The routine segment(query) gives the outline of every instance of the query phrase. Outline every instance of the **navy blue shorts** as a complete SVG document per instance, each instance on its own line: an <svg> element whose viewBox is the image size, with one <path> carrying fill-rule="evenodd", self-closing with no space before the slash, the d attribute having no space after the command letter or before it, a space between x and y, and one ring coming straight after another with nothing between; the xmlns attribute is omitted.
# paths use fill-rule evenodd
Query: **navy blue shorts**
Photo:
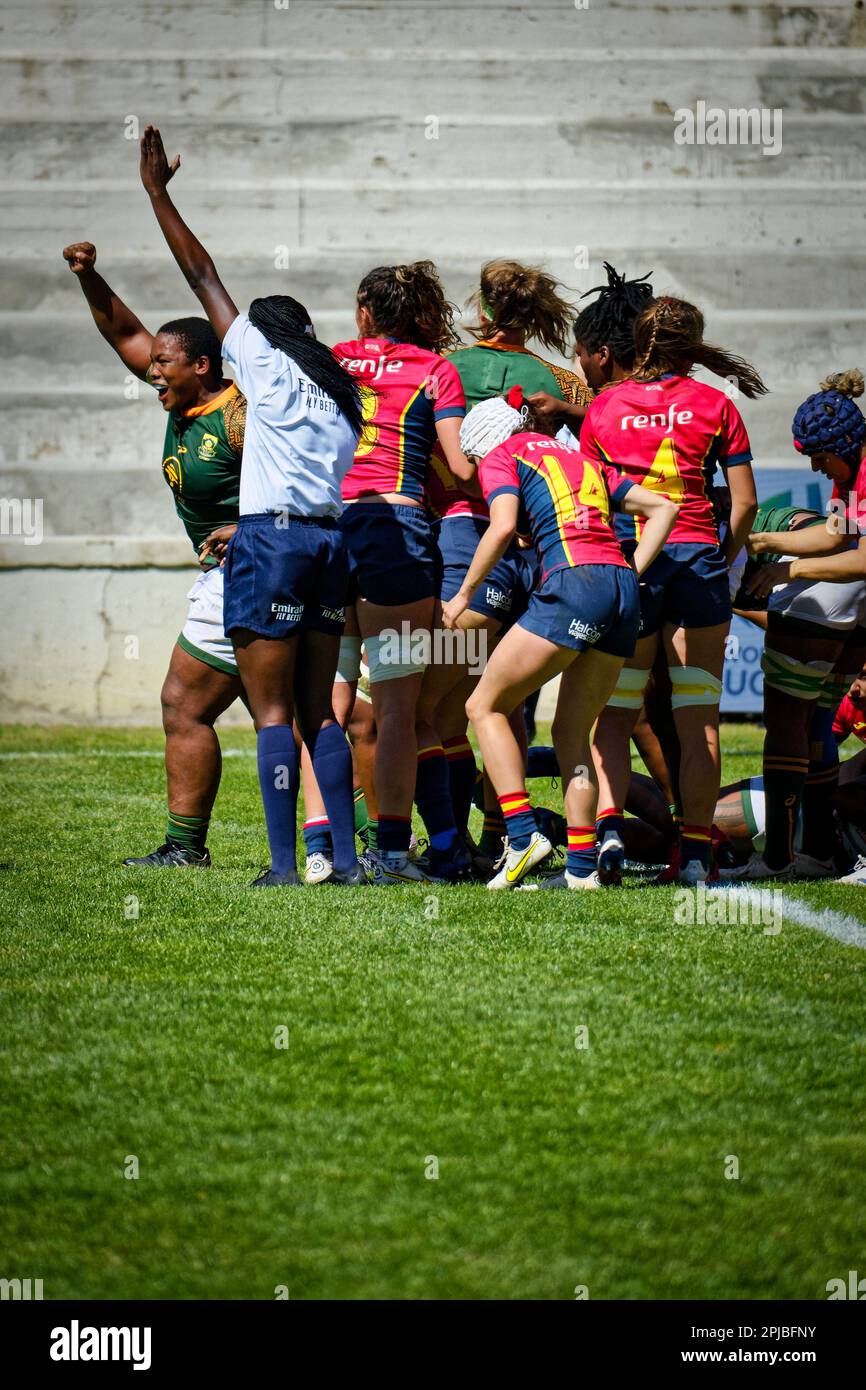
<svg viewBox="0 0 866 1390"><path fill-rule="evenodd" d="M530 600L527 610L516 625L563 647L568 647L580 652L592 649L628 659L633 655L638 634L640 614L637 580L632 568L613 564L585 564L573 568L564 566L550 572Z"/></svg>
<svg viewBox="0 0 866 1390"><path fill-rule="evenodd" d="M350 577L350 601L359 596L376 605L400 606L434 596L438 591L440 562L430 519L422 507L358 501L346 506L340 523L349 559Z"/></svg>
<svg viewBox="0 0 866 1390"><path fill-rule="evenodd" d="M535 552L522 550L514 543L475 592L468 609L489 618L497 619L507 628L525 612L534 586ZM442 566L439 595L443 603L453 598L462 586L480 539L489 526L486 520L469 516L458 516L439 521L434 528Z"/></svg>
<svg viewBox="0 0 866 1390"><path fill-rule="evenodd" d="M711 544L675 543L666 547L640 579L641 626L640 637L652 636L666 623L689 629L706 628L729 622L732 615L727 567L720 547ZM622 547L627 556L633 554L635 546L626 544Z"/></svg>
<svg viewBox="0 0 866 1390"><path fill-rule="evenodd" d="M345 607L348 578L348 564L339 523L329 518L300 518L279 512L240 516L238 528L227 549L224 588L224 629L227 634L242 627L265 637L279 639L306 628L329 634L341 634L345 623Z"/></svg>

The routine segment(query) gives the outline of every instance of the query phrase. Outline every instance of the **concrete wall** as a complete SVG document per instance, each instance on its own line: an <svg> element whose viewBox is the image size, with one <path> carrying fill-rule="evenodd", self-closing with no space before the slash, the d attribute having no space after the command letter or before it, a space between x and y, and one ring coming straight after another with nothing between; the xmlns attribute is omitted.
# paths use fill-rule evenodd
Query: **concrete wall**
<svg viewBox="0 0 866 1390"><path fill-rule="evenodd" d="M439 261L451 298L463 301L484 258L499 254L542 260L576 292L598 283L604 258L704 305L710 334L757 362L774 393L744 412L761 462L790 462L790 417L797 403L827 369L863 363L866 203L866 11L854 3L777 4L626 0L533 0L525 5L491 0L289 0L183 0L43 0L39 3L0 3L0 220L6 232L0 270L1 498L43 499L43 544L0 534L0 719L124 722L156 720L159 682L195 576L159 466L164 419L146 388L131 389L117 360L97 335L59 249L74 238L97 243L99 268L150 327L197 306L173 268L138 183L135 129L153 118L185 162L172 190L242 305L255 294L289 290L307 303L326 340L351 332L353 289L370 264L428 255ZM684 146L673 142L674 111L702 100L711 106L781 108L783 149L775 158L750 145Z"/></svg>

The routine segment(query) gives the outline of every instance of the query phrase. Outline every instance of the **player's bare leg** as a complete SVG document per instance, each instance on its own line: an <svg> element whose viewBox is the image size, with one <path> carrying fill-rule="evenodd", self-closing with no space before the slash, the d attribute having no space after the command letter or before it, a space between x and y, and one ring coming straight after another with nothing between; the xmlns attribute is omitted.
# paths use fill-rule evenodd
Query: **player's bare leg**
<svg viewBox="0 0 866 1390"><path fill-rule="evenodd" d="M169 817L165 843L150 855L124 860L125 865L139 867L208 867L211 861L206 845L208 825L220 783L222 763L220 745L214 726L216 719L243 693L242 680L197 659L176 643L161 693Z"/></svg>

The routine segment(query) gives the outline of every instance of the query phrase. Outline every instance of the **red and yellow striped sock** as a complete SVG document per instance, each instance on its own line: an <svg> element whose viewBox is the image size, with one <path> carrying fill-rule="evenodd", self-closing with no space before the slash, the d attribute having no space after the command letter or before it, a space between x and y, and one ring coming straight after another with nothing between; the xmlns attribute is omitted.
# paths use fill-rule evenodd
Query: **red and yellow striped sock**
<svg viewBox="0 0 866 1390"><path fill-rule="evenodd" d="M711 867L712 852L712 840L711 827L688 824L683 824L681 832L681 865L686 866L690 861L698 859L707 870Z"/></svg>
<svg viewBox="0 0 866 1390"><path fill-rule="evenodd" d="M568 872L576 877L587 878L596 868L596 826L567 826L567 846L566 865Z"/></svg>
<svg viewBox="0 0 866 1390"><path fill-rule="evenodd" d="M537 828L528 796L525 789L497 796L505 823L510 846L515 849L522 850L528 847L532 835Z"/></svg>

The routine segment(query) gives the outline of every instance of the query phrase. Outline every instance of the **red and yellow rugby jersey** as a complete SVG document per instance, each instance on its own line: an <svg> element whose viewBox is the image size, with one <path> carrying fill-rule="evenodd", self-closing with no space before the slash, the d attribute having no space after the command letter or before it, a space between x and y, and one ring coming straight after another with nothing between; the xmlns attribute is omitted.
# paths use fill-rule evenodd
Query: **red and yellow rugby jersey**
<svg viewBox="0 0 866 1390"><path fill-rule="evenodd" d="M428 507L437 520L458 516L468 516L484 520L489 520L489 510L483 498L471 496L463 490L459 480L451 473L440 446L437 442L432 450L427 473L426 500Z"/></svg>
<svg viewBox="0 0 866 1390"><path fill-rule="evenodd" d="M543 579L554 569L590 564L627 565L611 524L611 513L618 509L633 483L607 464L584 458L582 450L573 449L545 435L525 432L516 434L488 454L479 464L479 479L487 504L503 493L519 496L527 520L530 534L540 558Z"/></svg>
<svg viewBox="0 0 866 1390"><path fill-rule="evenodd" d="M844 508L834 508L834 513L840 521L843 511L847 528L852 536L862 536L866 530L866 459L863 459L848 485L834 482L832 490L832 500L844 502Z"/></svg>
<svg viewBox="0 0 866 1390"><path fill-rule="evenodd" d="M834 734L840 742L853 733L862 741L866 743L866 711L851 700L850 696L846 694L837 709L832 728Z"/></svg>
<svg viewBox="0 0 866 1390"><path fill-rule="evenodd" d="M632 481L679 504L680 511L667 543L718 544L718 535L708 493L717 464L724 469L750 463L752 456L748 436L739 411L727 395L715 388L686 376L668 375L651 382L623 381L600 392L589 408L581 429L581 450L586 458L612 465ZM615 531L622 540L638 538L642 518L618 516Z"/></svg>
<svg viewBox="0 0 866 1390"><path fill-rule="evenodd" d="M343 500L352 500L374 493L398 493L420 501L424 498L427 470L438 420L465 416L465 400L458 372L448 360L426 349L385 338L367 338L337 344L332 350L339 362L361 383L365 425L352 465L342 484Z"/></svg>

